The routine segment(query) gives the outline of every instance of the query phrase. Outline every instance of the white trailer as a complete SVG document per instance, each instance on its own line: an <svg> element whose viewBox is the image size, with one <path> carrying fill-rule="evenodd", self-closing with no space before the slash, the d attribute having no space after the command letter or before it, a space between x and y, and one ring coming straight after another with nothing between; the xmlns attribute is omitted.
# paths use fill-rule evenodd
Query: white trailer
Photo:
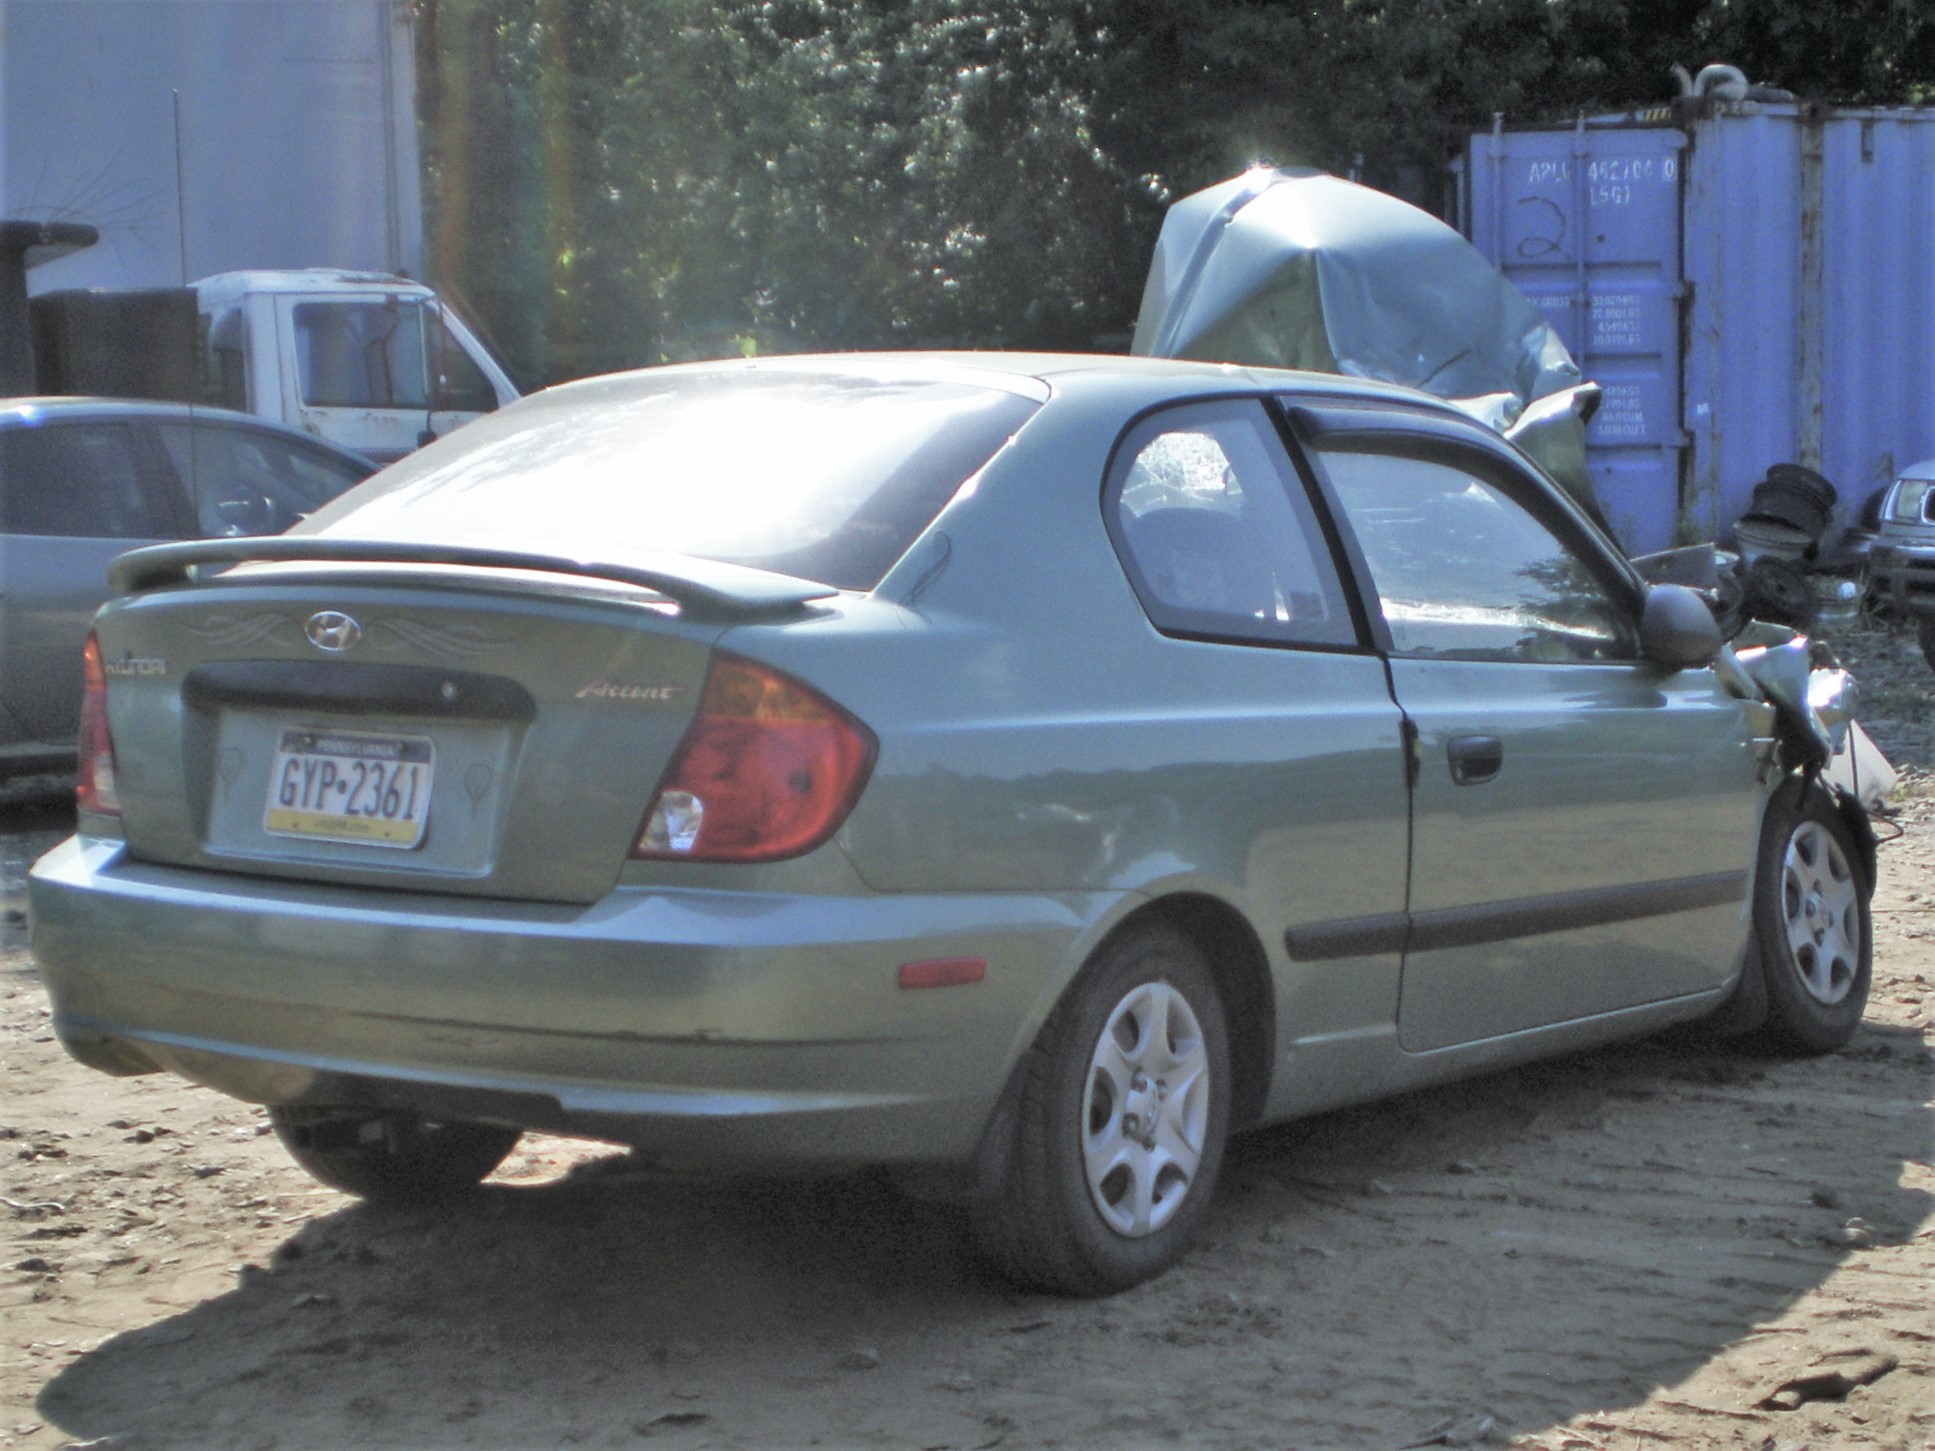
<svg viewBox="0 0 1935 1451"><path fill-rule="evenodd" d="M514 385L470 331L420 281L423 252L414 73L414 10L408 0L0 0L0 227L12 255L0 259L0 333L29 327L21 291L34 297L33 342L0 336L0 392L117 392L218 403L289 423L385 462L518 395ZM155 329L175 309L164 289L193 295L192 314L171 331ZM34 229L68 234L54 246ZM93 246L72 240L91 228Z"/></svg>
<svg viewBox="0 0 1935 1451"><path fill-rule="evenodd" d="M30 292L87 287L153 288L236 270L326 267L423 277L423 244L414 76L414 10L405 0L0 0L0 217L89 223L102 234L99 245L33 269Z"/></svg>

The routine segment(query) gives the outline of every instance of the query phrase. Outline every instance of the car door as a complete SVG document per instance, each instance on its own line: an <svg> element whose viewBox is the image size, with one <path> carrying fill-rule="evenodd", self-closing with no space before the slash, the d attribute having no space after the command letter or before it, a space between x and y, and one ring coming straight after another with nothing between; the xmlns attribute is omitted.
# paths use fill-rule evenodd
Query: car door
<svg viewBox="0 0 1935 1451"><path fill-rule="evenodd" d="M1710 990L1729 973L1746 928L1748 872L1754 849L1757 767L1743 710L1709 670L1668 671L1642 659L1637 645L1641 587L1552 492L1499 451L1345 431L1321 443L1315 455L1358 557L1413 747L1411 867L1399 1034L1407 1051L1427 1051Z"/></svg>
<svg viewBox="0 0 1935 1451"><path fill-rule="evenodd" d="M139 425L125 420L43 418L35 425L0 429L0 634L0 679L5 709L28 739L59 744L74 738L82 688L81 651L93 613L107 595L107 564L126 549L186 533L172 483L161 470Z"/></svg>
<svg viewBox="0 0 1935 1451"><path fill-rule="evenodd" d="M1104 503L1110 534L1151 625L1175 641L1163 690L1195 733L1173 774L1177 819L1197 821L1188 853L1240 889L1273 954L1282 953L1277 1011L1282 1046L1388 1028L1396 1004L1408 827L1401 715L1391 699L1383 661L1369 646L1367 621L1345 585L1335 539L1294 468L1280 429L1261 399L1235 398L1170 408L1140 420L1119 446Z"/></svg>

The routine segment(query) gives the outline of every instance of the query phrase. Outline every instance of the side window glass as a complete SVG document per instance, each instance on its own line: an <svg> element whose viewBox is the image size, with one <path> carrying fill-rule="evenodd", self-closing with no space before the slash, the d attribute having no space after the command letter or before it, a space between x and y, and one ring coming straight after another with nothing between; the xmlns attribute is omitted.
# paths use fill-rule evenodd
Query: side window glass
<svg viewBox="0 0 1935 1451"><path fill-rule="evenodd" d="M156 540L178 533L163 481L143 478L134 430L123 424L74 423L21 427L0 432L0 480L4 480L5 500L0 505L7 532L22 535Z"/></svg>
<svg viewBox="0 0 1935 1451"><path fill-rule="evenodd" d="M1167 632L1279 643L1348 645L1356 643L1355 626L1303 483L1295 474L1260 403L1242 400L1168 410L1143 422L1126 438L1104 498L1111 531L1133 585L1152 623Z"/></svg>
<svg viewBox="0 0 1935 1451"><path fill-rule="evenodd" d="M305 447L295 441L259 436L270 474L273 501L292 515L291 524L327 503L375 472L373 465L353 465L330 454Z"/></svg>
<svg viewBox="0 0 1935 1451"><path fill-rule="evenodd" d="M1463 659L1571 663L1637 659L1637 631L1628 611L1586 561L1508 493L1485 475L1445 461L1372 451L1334 450L1320 456L1344 513L1364 554L1397 654Z"/></svg>
<svg viewBox="0 0 1935 1451"><path fill-rule="evenodd" d="M329 407L428 409L430 403L424 346L422 310L416 303L354 302L303 302L293 308L300 391L305 405Z"/></svg>
<svg viewBox="0 0 1935 1451"><path fill-rule="evenodd" d="M439 318L434 325L434 334L437 344L437 405L439 409L463 412L491 412L498 406L495 390L481 368Z"/></svg>
<svg viewBox="0 0 1935 1451"><path fill-rule="evenodd" d="M245 428L183 423L160 425L159 430L167 454L194 502L197 527L208 538L280 533L367 475L326 456L314 456L286 441Z"/></svg>

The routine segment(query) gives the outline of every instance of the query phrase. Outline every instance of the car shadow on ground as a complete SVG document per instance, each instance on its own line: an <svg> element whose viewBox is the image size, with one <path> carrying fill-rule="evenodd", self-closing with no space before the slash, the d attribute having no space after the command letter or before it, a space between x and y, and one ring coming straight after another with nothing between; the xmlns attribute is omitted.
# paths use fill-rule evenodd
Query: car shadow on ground
<svg viewBox="0 0 1935 1451"><path fill-rule="evenodd" d="M904 1199L873 1176L790 1182L680 1179L617 1152L542 1187L492 1186L442 1212L346 1208L309 1222L225 1293L83 1353L41 1393L41 1413L78 1440L113 1437L112 1446L628 1445L647 1435L741 1445L1138 1445L1202 1431L1205 1403L1221 1406L1236 1443L1397 1445L1441 1416L1480 1408L1514 1431L1637 1402L1749 1344L1841 1269L1912 1239L1930 1221L1930 1194L1902 1185L1904 1165L1929 1158L1931 1061L1914 1031L1869 1025L1842 1054L1795 1062L1657 1038L1533 1066L1249 1135L1234 1146L1203 1242L1168 1276L1110 1301L1074 1302L1016 1292L982 1270L957 1212Z"/></svg>

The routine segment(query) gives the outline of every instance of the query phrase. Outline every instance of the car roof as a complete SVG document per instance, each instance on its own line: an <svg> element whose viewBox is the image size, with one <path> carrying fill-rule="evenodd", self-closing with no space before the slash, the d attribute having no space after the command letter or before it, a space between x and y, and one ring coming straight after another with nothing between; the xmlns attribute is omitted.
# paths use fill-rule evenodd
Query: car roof
<svg viewBox="0 0 1935 1451"><path fill-rule="evenodd" d="M211 422L226 426L247 428L297 440L348 460L375 466L362 456L322 438L259 416L206 405L156 400L115 398L80 395L46 395L0 398L0 429L33 425L50 420L126 420Z"/></svg>
<svg viewBox="0 0 1935 1451"><path fill-rule="evenodd" d="M1168 358L1105 354L977 351L931 351L775 355L750 359L727 359L660 366L558 384L540 394L559 402L596 392L605 400L650 390L663 376L716 377L798 374L857 374L885 382L949 380L1012 391L1044 401L1053 392L1071 393L1119 388L1160 398L1261 390L1413 406L1470 422L1470 416L1437 397L1395 384L1330 374Z"/></svg>
<svg viewBox="0 0 1935 1451"><path fill-rule="evenodd" d="M367 293L374 288L426 300L436 295L430 287L411 278L389 273L327 268L299 269L245 269L214 274L196 281L194 289L206 299L228 301L245 294L260 293L296 294Z"/></svg>

